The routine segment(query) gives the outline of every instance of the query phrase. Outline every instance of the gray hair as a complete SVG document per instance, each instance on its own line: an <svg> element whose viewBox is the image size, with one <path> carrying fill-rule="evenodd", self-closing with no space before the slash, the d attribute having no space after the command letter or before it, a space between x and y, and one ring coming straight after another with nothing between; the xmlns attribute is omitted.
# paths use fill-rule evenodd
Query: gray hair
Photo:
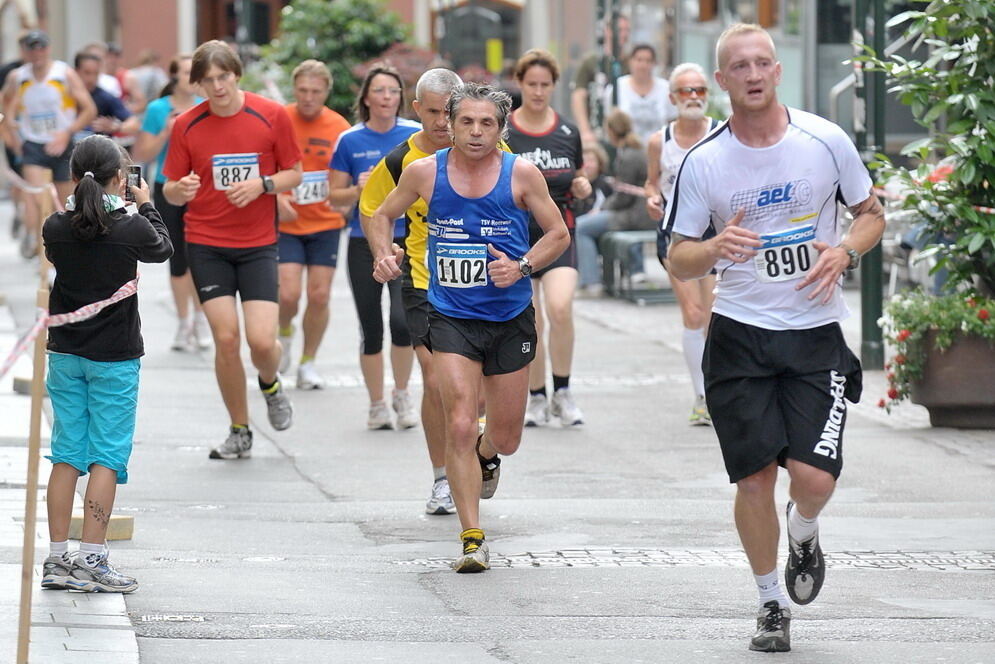
<svg viewBox="0 0 995 664"><path fill-rule="evenodd" d="M500 137L506 139L508 130L508 116L511 110L512 98L505 92L489 85L468 82L457 87L453 90L446 107L446 111L450 126L454 125L460 103L465 100L488 101L495 106L496 116L500 131Z"/></svg>
<svg viewBox="0 0 995 664"><path fill-rule="evenodd" d="M687 73L695 73L700 75L707 85L709 80L705 70L698 63L689 62L678 64L672 71L669 78L669 83L672 91L675 87L677 78Z"/></svg>
<svg viewBox="0 0 995 664"><path fill-rule="evenodd" d="M428 92L445 96L449 96L455 88L463 84L461 78L454 72L445 68L433 68L423 73L417 82L415 90L415 100L422 100L424 93Z"/></svg>

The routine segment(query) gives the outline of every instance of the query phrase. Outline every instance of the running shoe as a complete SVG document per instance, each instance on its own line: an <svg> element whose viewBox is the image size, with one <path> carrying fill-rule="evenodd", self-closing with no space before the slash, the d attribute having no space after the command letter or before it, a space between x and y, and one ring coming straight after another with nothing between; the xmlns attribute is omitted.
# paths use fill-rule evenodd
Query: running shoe
<svg viewBox="0 0 995 664"><path fill-rule="evenodd" d="M751 639L749 649L753 651L770 652L790 652L790 629L791 613L790 608L781 607L777 600L772 600L767 602L759 609L757 619L757 631Z"/></svg>
<svg viewBox="0 0 995 664"><path fill-rule="evenodd" d="M29 259L33 258L37 255L38 251L36 234L33 230L25 228L22 232L19 248L20 255L25 259Z"/></svg>
<svg viewBox="0 0 995 664"><path fill-rule="evenodd" d="M707 407L704 396L697 396L689 417L689 424L693 426L711 426L712 422Z"/></svg>
<svg viewBox="0 0 995 664"><path fill-rule="evenodd" d="M568 386L555 391L551 400L549 411L551 417L558 417L564 427L583 424L583 415L581 411L574 401Z"/></svg>
<svg viewBox="0 0 995 664"><path fill-rule="evenodd" d="M42 589L66 589L66 582L70 576L73 563L73 556L69 552L59 555L51 555L47 557L43 563L43 576L41 584Z"/></svg>
<svg viewBox="0 0 995 664"><path fill-rule="evenodd" d="M446 477L442 477L434 482L430 499L426 502L426 513L434 515L446 515L456 513L456 508L452 498L450 486Z"/></svg>
<svg viewBox="0 0 995 664"><path fill-rule="evenodd" d="M482 434L478 438L476 447L477 457L480 464L482 476L482 481L480 499L488 499L492 498L496 491L500 476L500 467L501 461L499 457L495 455L494 459L486 460L479 454L479 450Z"/></svg>
<svg viewBox="0 0 995 664"><path fill-rule="evenodd" d="M87 565L83 556L78 556L72 567L70 575L66 582L67 589L88 592L106 592L129 593L137 590L138 584L135 578L119 573L109 562L105 553L97 559L93 565Z"/></svg>
<svg viewBox="0 0 995 664"><path fill-rule="evenodd" d="M794 503L789 500L786 512L789 518L787 528L789 548L789 554L785 569L785 582L788 595L796 603L802 605L812 602L820 592L825 576L825 560L819 543L818 532L810 538L802 542L798 542L792 537L790 527L790 514Z"/></svg>
<svg viewBox="0 0 995 664"><path fill-rule="evenodd" d="M326 382L322 376L317 371L314 361L302 362L298 367L297 376L297 389L306 390L315 390L322 389L326 386Z"/></svg>
<svg viewBox="0 0 995 664"><path fill-rule="evenodd" d="M392 395L392 407L396 415L397 428L404 429L412 428L418 425L419 419L418 415L409 392L407 389L402 390L394 389Z"/></svg>
<svg viewBox="0 0 995 664"><path fill-rule="evenodd" d="M370 404L367 425L368 429L373 430L386 430L393 429L393 422L386 402L381 400Z"/></svg>
<svg viewBox="0 0 995 664"><path fill-rule="evenodd" d="M191 341L199 349L204 350L209 349L213 342L212 334L208 320L206 316L203 312L197 312L194 317L191 335Z"/></svg>
<svg viewBox="0 0 995 664"><path fill-rule="evenodd" d="M277 379L277 386L275 390L271 392L262 392L267 405L267 413L270 424L275 430L280 431L286 430L292 425L293 413L293 406L285 392L280 378L278 374Z"/></svg>
<svg viewBox="0 0 995 664"><path fill-rule="evenodd" d="M291 335L285 336L281 334L278 337L278 341L281 347L281 356L278 371L280 373L288 373L291 365L291 353L292 349L293 333Z"/></svg>
<svg viewBox="0 0 995 664"><path fill-rule="evenodd" d="M549 423L550 416L548 400L545 394L540 393L538 394L530 394L527 405L524 423L525 427L533 427L544 426Z"/></svg>
<svg viewBox="0 0 995 664"><path fill-rule="evenodd" d="M186 351L191 349L190 338L192 331L192 327L188 321L180 320L178 324L177 330L171 345L171 350L178 351Z"/></svg>
<svg viewBox="0 0 995 664"><path fill-rule="evenodd" d="M489 553L488 546L484 540L483 530L475 529L467 529L461 534L462 546L462 554L453 563L453 569L459 573L478 573L489 569Z"/></svg>
<svg viewBox="0 0 995 664"><path fill-rule="evenodd" d="M217 459L228 460L249 458L251 456L252 440L252 431L246 428L238 428L232 427L228 436L224 442L219 446L210 451L209 459Z"/></svg>

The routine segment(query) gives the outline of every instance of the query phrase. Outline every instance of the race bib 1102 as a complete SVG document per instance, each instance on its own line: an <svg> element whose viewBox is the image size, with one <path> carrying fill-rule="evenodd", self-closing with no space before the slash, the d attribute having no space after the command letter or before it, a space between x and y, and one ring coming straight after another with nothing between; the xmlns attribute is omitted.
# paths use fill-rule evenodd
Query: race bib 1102
<svg viewBox="0 0 995 664"><path fill-rule="evenodd" d="M487 285L487 247L482 244L460 244L438 243L435 247L435 260L436 279L440 286L454 288L469 288Z"/></svg>
<svg viewBox="0 0 995 664"><path fill-rule="evenodd" d="M763 243L754 259L758 281L768 283L796 280L806 275L811 269L818 257L818 251L814 248L815 230L812 225L805 226L761 235L760 238Z"/></svg>
<svg viewBox="0 0 995 664"><path fill-rule="evenodd" d="M260 177L259 164L259 155L255 153L238 153L236 154L221 154L212 156L212 165L214 188L223 191L228 190L231 186L237 183Z"/></svg>

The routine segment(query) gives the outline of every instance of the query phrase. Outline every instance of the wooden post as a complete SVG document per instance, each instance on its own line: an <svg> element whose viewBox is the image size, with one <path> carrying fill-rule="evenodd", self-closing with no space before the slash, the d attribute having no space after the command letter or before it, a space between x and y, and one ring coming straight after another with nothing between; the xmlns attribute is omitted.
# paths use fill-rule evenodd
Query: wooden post
<svg viewBox="0 0 995 664"><path fill-rule="evenodd" d="M45 388L45 377L47 329L42 327L35 340L31 395L30 423L28 443L27 477L25 495L24 534L22 552L21 591L16 664L28 664L29 655L34 562L37 515L37 502L42 410ZM38 228L39 268L40 281L36 302L37 309L49 310L48 272L49 266L41 240L41 227L53 209L50 191L46 185L45 191L37 195L40 211Z"/></svg>

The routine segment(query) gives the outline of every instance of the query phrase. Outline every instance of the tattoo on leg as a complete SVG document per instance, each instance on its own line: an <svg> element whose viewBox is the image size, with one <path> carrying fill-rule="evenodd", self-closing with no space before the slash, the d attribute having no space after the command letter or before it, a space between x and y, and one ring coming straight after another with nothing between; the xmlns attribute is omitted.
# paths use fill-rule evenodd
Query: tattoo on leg
<svg viewBox="0 0 995 664"><path fill-rule="evenodd" d="M106 525L109 523L109 516L103 507L97 502L93 500L88 500L88 506L93 517L101 524Z"/></svg>

